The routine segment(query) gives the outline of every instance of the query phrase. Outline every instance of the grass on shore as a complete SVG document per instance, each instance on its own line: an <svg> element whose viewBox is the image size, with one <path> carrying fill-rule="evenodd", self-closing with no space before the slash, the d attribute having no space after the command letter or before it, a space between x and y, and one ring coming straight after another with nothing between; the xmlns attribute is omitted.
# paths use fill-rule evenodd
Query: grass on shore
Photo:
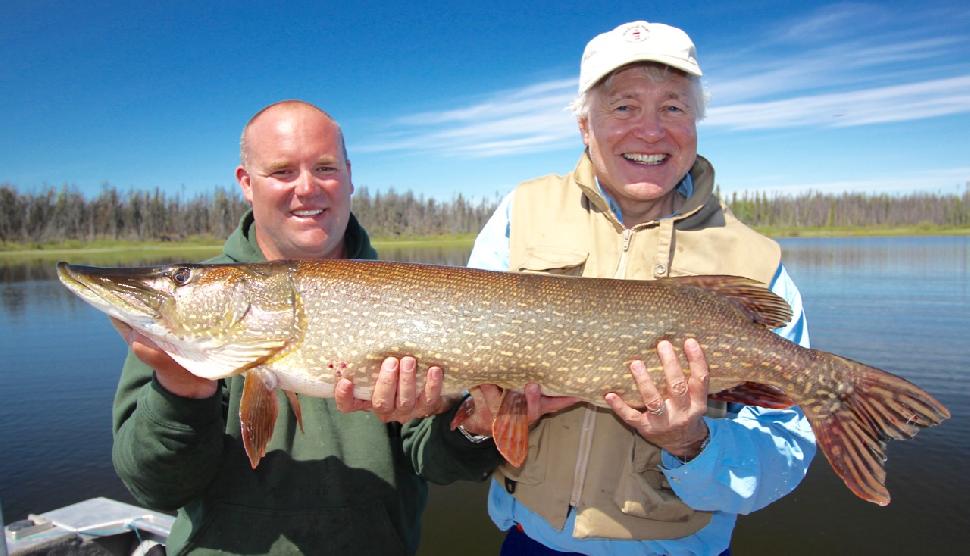
<svg viewBox="0 0 970 556"><path fill-rule="evenodd" d="M194 237L178 241L142 241L101 239L92 241L73 240L48 243L0 243L0 262L10 262L27 259L57 259L83 255L88 258L119 259L123 260L156 259L167 256L176 257L189 255L194 260L216 255L221 251L223 240L211 238ZM970 235L970 227L962 228L922 225L905 227L784 228L758 227L758 231L773 238L805 237L918 236L943 235ZM378 237L371 240L377 249L436 247L471 248L476 234L456 234L424 237Z"/></svg>
<svg viewBox="0 0 970 556"><path fill-rule="evenodd" d="M81 257L90 264L107 264L119 261L136 262L142 260L157 260L168 257L175 258L182 257L194 260L201 260L221 253L224 239L192 237L181 241L144 241L99 239L90 242L77 240L45 243L0 243L0 263L14 263L30 260L76 260ZM374 238L372 242L377 249L437 247L456 248L470 248L474 242L475 234L458 234L441 236L415 237Z"/></svg>
<svg viewBox="0 0 970 556"><path fill-rule="evenodd" d="M755 227L757 231L770 237L777 238L800 237L836 237L917 236L970 235L970 227L949 227L927 224L923 225L898 227L881 227L873 226L851 227L801 227L797 228L783 227Z"/></svg>

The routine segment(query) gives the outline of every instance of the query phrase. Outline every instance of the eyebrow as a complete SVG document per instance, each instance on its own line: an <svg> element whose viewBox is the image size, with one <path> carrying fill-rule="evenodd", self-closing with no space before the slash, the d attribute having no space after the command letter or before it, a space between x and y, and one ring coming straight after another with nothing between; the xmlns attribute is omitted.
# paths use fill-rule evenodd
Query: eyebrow
<svg viewBox="0 0 970 556"><path fill-rule="evenodd" d="M269 174L281 170L289 168L293 166L292 162L283 161L276 161L268 164L264 167L264 171ZM336 157L326 156L318 159L312 164L316 165L338 165L338 160Z"/></svg>
<svg viewBox="0 0 970 556"><path fill-rule="evenodd" d="M277 171L287 169L292 165L290 163L282 161L276 161L278 162L273 162L265 166L264 172L267 174L271 174Z"/></svg>

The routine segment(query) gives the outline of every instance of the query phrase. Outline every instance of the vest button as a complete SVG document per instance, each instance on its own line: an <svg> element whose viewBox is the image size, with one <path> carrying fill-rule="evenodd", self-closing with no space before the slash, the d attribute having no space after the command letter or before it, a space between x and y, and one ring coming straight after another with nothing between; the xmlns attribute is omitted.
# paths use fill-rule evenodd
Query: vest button
<svg viewBox="0 0 970 556"><path fill-rule="evenodd" d="M667 265L661 263L654 266L654 275L658 277L663 276L667 273Z"/></svg>

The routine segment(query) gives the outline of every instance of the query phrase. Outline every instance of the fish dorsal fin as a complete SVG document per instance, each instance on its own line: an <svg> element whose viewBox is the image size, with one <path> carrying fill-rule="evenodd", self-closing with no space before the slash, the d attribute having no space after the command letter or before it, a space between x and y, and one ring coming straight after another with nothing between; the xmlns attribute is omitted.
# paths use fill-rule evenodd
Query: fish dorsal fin
<svg viewBox="0 0 970 556"><path fill-rule="evenodd" d="M698 275L668 278L664 278L657 281L673 284L693 286L714 292L729 299L750 317L752 321L770 328L774 328L786 325L793 316L791 308L785 300L772 292L758 281L742 277L729 275Z"/></svg>

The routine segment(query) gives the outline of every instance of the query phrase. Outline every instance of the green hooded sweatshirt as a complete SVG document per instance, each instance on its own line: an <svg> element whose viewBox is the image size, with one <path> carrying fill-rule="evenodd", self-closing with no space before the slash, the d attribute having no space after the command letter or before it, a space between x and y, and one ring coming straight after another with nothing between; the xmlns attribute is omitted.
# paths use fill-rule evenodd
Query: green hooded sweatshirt
<svg viewBox="0 0 970 556"><path fill-rule="evenodd" d="M244 377L236 376L221 381L219 392L207 399L188 399L168 393L154 378L153 370L128 352L113 406L113 462L117 473L139 503L161 511L178 511L167 545L169 554L414 554L418 547L421 514L427 503L427 481L444 484L459 480L484 480L500 459L491 441L475 445L448 427L455 410L402 425L383 423L369 412L340 413L332 400L300 396L304 429L301 433L283 393L278 393L280 412L268 450L255 471L251 468L242 444L238 412ZM266 260L256 244L251 210L226 242L223 255L208 262L258 262ZM377 255L363 229L352 214L345 237L349 258L375 259Z"/></svg>

